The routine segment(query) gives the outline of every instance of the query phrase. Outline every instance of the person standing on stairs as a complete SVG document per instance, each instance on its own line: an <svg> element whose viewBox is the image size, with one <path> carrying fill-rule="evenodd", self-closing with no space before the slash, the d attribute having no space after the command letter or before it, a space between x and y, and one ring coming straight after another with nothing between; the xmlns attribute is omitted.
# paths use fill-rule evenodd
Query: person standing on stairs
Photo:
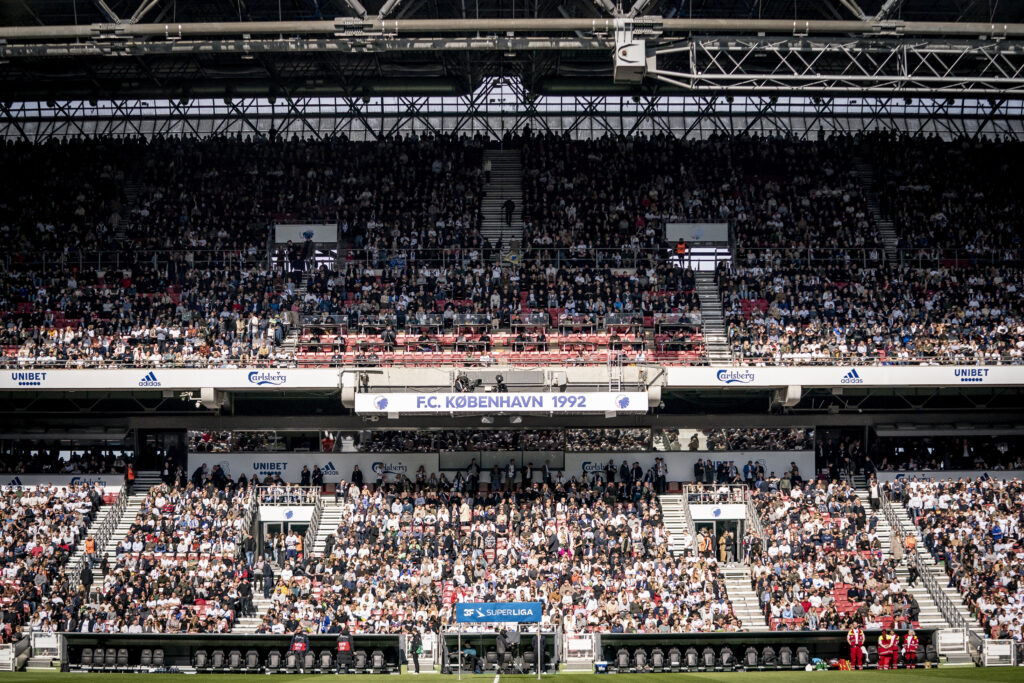
<svg viewBox="0 0 1024 683"><path fill-rule="evenodd" d="M511 226L514 215L515 207L515 202L510 198L504 202L503 207L506 225Z"/></svg>

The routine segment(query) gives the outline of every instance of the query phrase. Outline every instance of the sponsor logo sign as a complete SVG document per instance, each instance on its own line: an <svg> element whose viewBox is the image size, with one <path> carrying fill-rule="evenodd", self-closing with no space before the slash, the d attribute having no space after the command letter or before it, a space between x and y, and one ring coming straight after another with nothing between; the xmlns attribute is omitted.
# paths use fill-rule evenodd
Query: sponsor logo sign
<svg viewBox="0 0 1024 683"><path fill-rule="evenodd" d="M457 622L464 623L505 622L534 623L539 622L542 617L542 604L538 602L512 602L510 603L457 603L456 608Z"/></svg>
<svg viewBox="0 0 1024 683"><path fill-rule="evenodd" d="M983 383L988 377L990 372L990 368L954 368L954 376L962 383Z"/></svg>
<svg viewBox="0 0 1024 683"><path fill-rule="evenodd" d="M11 372L11 379L19 386L41 386L46 380L47 372L35 371L22 371L18 372Z"/></svg>
<svg viewBox="0 0 1024 683"><path fill-rule="evenodd" d="M721 369L716 374L717 381L726 384L749 384L755 380L755 373L749 370L729 370Z"/></svg>
<svg viewBox="0 0 1024 683"><path fill-rule="evenodd" d="M250 384L254 384L260 386L281 386L287 384L287 375L279 371L253 371L248 374L248 380Z"/></svg>
<svg viewBox="0 0 1024 683"><path fill-rule="evenodd" d="M860 376L856 368L853 368L843 376L840 381L841 384L863 384L864 380Z"/></svg>
<svg viewBox="0 0 1024 683"><path fill-rule="evenodd" d="M154 372L151 371L144 376L137 384L141 387L158 387L162 385L158 380Z"/></svg>

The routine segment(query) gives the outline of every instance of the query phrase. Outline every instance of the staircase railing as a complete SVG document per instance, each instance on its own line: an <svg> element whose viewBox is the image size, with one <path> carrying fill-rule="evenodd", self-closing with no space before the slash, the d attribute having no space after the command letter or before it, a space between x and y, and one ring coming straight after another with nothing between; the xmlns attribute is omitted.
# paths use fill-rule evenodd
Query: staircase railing
<svg viewBox="0 0 1024 683"><path fill-rule="evenodd" d="M957 606L942 589L931 570L922 560L918 547L916 545L913 550L904 553L909 565L917 570L919 577L944 618L951 628L963 630L966 634L971 645L971 655L976 657L982 640L971 631L971 624L963 616ZM889 524L892 531L897 532L902 536L916 533L912 529L908 530L896 515L887 491L879 486L880 505L884 517Z"/></svg>
<svg viewBox="0 0 1024 683"><path fill-rule="evenodd" d="M324 506L324 500L319 494L316 498L315 506L304 539L303 547L307 557L313 552L316 538L318 534L320 522Z"/></svg>
<svg viewBox="0 0 1024 683"><path fill-rule="evenodd" d="M96 544L97 551L102 552L119 523L127 504L129 496L123 487L102 521L92 534ZM76 577L80 574L82 566L86 560L84 550L80 557L73 563L69 564L66 575L72 577ZM81 540L84 549L85 539Z"/></svg>
<svg viewBox="0 0 1024 683"><path fill-rule="evenodd" d="M753 534L760 538L764 538L764 531L760 516L753 501L753 497L747 496L745 503L746 509L745 521L748 532Z"/></svg>

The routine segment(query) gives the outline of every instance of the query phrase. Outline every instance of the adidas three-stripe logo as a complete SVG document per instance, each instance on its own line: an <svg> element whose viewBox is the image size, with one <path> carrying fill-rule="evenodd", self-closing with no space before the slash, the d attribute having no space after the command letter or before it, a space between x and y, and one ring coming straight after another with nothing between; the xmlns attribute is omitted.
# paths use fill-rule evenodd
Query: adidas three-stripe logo
<svg viewBox="0 0 1024 683"><path fill-rule="evenodd" d="M161 384L158 380L154 372L151 371L144 376L139 382L139 387L148 387L161 386Z"/></svg>
<svg viewBox="0 0 1024 683"><path fill-rule="evenodd" d="M852 368L849 372L845 374L841 380L841 383L847 384L862 383L864 382L855 368Z"/></svg>

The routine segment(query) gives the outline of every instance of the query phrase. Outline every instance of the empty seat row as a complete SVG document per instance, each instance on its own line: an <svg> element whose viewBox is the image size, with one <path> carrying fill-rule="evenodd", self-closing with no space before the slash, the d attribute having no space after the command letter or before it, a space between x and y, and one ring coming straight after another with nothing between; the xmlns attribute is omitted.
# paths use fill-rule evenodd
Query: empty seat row
<svg viewBox="0 0 1024 683"><path fill-rule="evenodd" d="M282 671L311 672L331 672L346 670L375 673L398 669L397 665L388 666L382 650L375 650L370 653L364 650L356 650L350 657L325 649L317 654L310 650L303 652L289 652L272 651L267 655L265 666L261 667L260 654L255 650L249 650L243 656L240 650L232 650L226 653L222 650L214 650L211 654L202 649L194 653L193 662L196 670L200 672L228 671L245 672L259 671L263 667L268 672Z"/></svg>
<svg viewBox="0 0 1024 683"><path fill-rule="evenodd" d="M95 648L87 647L82 650L80 661L80 667L91 670L114 671L126 671L138 668L144 669L164 667L164 651L160 648L153 649L147 648L141 650L139 660L137 664L130 663L128 648Z"/></svg>
<svg viewBox="0 0 1024 683"><path fill-rule="evenodd" d="M809 651L804 647L797 648L795 658L791 648L782 646L777 653L770 645L759 652L754 647L749 647L744 651L742 660L738 659L732 648L726 646L716 650L709 646L698 652L695 647L690 647L683 651L677 647L670 648L667 653L659 646L649 650L637 647L632 653L625 647L619 648L616 652L613 668L619 672L703 671L716 670L771 668L802 668L811 661Z"/></svg>

